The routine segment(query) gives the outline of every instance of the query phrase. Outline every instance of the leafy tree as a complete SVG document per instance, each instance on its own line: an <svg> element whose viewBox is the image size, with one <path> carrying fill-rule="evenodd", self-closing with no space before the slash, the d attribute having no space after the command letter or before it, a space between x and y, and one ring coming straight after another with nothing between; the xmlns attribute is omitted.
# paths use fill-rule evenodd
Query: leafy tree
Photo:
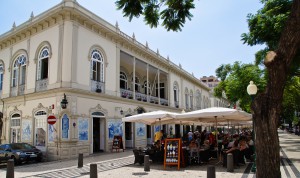
<svg viewBox="0 0 300 178"><path fill-rule="evenodd" d="M283 109L282 114L282 118L284 118L286 123L287 123L291 124L293 121L295 117L295 111L300 111L300 78L296 76L297 77L293 77L289 80L287 82L284 92Z"/></svg>
<svg viewBox="0 0 300 178"><path fill-rule="evenodd" d="M300 0L260 0L265 6L255 14L248 15L249 33L241 35L244 42L249 45L266 44L267 48L262 51L257 55L266 67L267 84L265 90L259 92L251 105L253 113L253 120L255 125L254 129L256 133L256 152L257 156L256 162L257 166L256 177L265 177L276 178L281 177L280 168L279 140L277 130L278 121L282 106L284 88L287 80L292 74L292 69L299 74L299 68L295 65L300 62L298 57L300 53ZM186 21L186 18L191 19L192 16L189 11L194 8L193 0L162 0L158 2L158 0L116 0L117 9L123 9L123 14L131 19L144 14L146 23L153 27L157 27L160 18L164 20L162 25L168 30L179 31ZM166 8L161 11L160 8Z"/></svg>
<svg viewBox="0 0 300 178"><path fill-rule="evenodd" d="M264 7L256 13L258 14L248 16L249 32L248 34L243 34L242 38L247 45L266 44L267 48L257 53L256 57L261 58L256 62L264 60L263 63L266 68L267 85L264 91L260 91L252 103L251 107L253 111L253 120L255 125L256 139L256 160L257 168L256 177L281 177L280 170L280 164L279 143L277 130L278 122L282 107L285 82L300 70L298 65L297 67L300 42L300 0L288 1L290 0L260 0L264 5ZM266 170L265 167L271 168Z"/></svg>
<svg viewBox="0 0 300 178"><path fill-rule="evenodd" d="M168 31L172 30L173 31L181 31L181 26L182 28L188 18L190 21L193 16L190 12L190 10L195 8L194 0L117 0L116 5L118 10L122 10L125 17L129 17L129 21L131 21L133 17L137 17L144 16L144 20L146 24L150 26L151 28L159 26L159 22L160 18L163 21L162 24Z"/></svg>
<svg viewBox="0 0 300 178"><path fill-rule="evenodd" d="M246 111L250 112L250 108L249 103L251 102L251 98L248 95L246 89L248 85L251 80L257 85L259 91L263 91L266 85L266 82L264 78L264 71L257 66L252 64L241 64L240 62L236 62L232 65L228 64L226 65L222 65L216 69L216 73L217 77L222 78L221 81L218 86L214 89L214 93L216 97L222 97L222 92L225 91L227 98L230 102L235 103L239 101L241 108Z"/></svg>

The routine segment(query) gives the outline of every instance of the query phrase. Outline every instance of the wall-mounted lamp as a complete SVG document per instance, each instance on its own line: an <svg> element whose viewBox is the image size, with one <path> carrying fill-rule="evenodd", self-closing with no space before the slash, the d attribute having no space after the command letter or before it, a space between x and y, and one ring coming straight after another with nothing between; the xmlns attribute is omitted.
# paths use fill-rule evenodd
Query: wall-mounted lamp
<svg viewBox="0 0 300 178"><path fill-rule="evenodd" d="M124 112L121 107L115 107L115 111L119 111L122 116Z"/></svg>
<svg viewBox="0 0 300 178"><path fill-rule="evenodd" d="M64 92L64 97L61 102L61 105L62 109L66 109L67 107L68 101L67 101L65 93Z"/></svg>

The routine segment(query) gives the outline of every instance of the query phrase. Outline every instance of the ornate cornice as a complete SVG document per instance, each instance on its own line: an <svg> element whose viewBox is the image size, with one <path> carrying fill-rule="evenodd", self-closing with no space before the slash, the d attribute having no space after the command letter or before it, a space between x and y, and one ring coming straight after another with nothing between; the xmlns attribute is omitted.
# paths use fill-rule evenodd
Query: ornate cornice
<svg viewBox="0 0 300 178"><path fill-rule="evenodd" d="M197 84L203 88L209 90L208 87L201 83L201 81L190 74L172 62L171 62L169 58L167 59L162 56L157 52L151 50L147 44L142 44L132 37L120 31L119 26L114 26L110 24L104 20L88 10L81 6L75 1L67 1L69 3L63 2L43 13L39 15L34 17L30 17L30 19L24 23L18 26L14 29L0 36L0 50L7 48L11 46L40 32L52 27L57 26L65 21L71 21L103 37L109 40L123 48L123 50L127 49L133 53L147 60L152 62L157 65L162 67L164 70L173 72L184 77L185 79Z"/></svg>

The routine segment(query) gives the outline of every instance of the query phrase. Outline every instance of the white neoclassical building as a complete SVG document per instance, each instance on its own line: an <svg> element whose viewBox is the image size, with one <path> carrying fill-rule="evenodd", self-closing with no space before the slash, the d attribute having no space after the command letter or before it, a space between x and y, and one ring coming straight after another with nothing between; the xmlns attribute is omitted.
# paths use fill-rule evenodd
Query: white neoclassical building
<svg viewBox="0 0 300 178"><path fill-rule="evenodd" d="M211 106L209 88L198 79L170 61L148 48L147 44L143 45L134 38L123 33L117 25L112 25L80 5L74 0L63 0L61 3L37 16L32 16L25 22L0 36L0 93L1 97L0 108L3 114L2 123L1 143L24 142L32 144L44 151L50 160L76 157L80 152L86 155L101 151L110 151L113 135L122 135L126 148L144 146L151 143L155 126L121 122L122 117L139 113L157 110L164 110L176 112L206 108ZM164 125L163 129L169 132L169 127L175 128L173 132L184 132L183 128L178 125ZM47 118L50 114L56 116L57 122L53 125L47 124ZM68 104L65 110L60 106L65 93Z"/></svg>

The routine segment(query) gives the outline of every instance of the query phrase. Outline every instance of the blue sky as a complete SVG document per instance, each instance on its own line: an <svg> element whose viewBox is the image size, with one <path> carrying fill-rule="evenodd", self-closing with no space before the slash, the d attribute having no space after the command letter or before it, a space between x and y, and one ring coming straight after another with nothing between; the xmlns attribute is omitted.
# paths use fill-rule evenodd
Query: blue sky
<svg viewBox="0 0 300 178"><path fill-rule="evenodd" d="M215 70L222 64L231 64L235 61L240 61L244 63L253 63L255 52L262 48L261 46L251 47L242 43L240 35L248 30L246 17L248 13L256 13L263 5L257 0L195 0L196 8L191 12L194 16L191 21L187 21L181 32L168 32L162 27L152 29L143 23L143 18L133 19L130 23L128 18L123 17L122 12L117 10L113 0L76 0L81 5L115 26L117 20L121 30L130 36L134 33L137 40L143 44L147 41L150 48L155 51L159 49L160 54L166 58L169 56L170 60L178 65L180 63L184 69L198 78L205 76L215 75ZM14 22L17 26L28 20L32 11L35 16L43 12L61 2L61 0L2 0L0 3L0 35L10 30Z"/></svg>

